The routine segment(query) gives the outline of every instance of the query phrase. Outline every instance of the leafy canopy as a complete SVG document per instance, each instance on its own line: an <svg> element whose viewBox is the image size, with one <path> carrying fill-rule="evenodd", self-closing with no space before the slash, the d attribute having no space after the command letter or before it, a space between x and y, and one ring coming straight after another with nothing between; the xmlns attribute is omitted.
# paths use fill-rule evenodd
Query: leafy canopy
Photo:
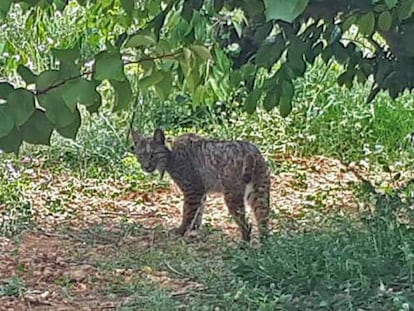
<svg viewBox="0 0 414 311"><path fill-rule="evenodd" d="M151 94L165 100L178 101L184 96L190 96L194 105L212 105L219 100L228 104L241 103L247 112L253 113L260 104L268 111L278 106L281 116L287 116L292 110L292 100L295 95L295 79L302 77L308 68L320 57L326 63L336 62L342 65L343 71L336 80L339 84L351 88L354 82L372 84L372 90L366 101L372 101L380 91L386 90L393 99L414 87L414 0L142 0L68 1L64 0L1 0L0 5L0 22L4 32L0 36L0 52L9 56L2 59L0 69L3 76L13 77L15 72L20 78L0 81L0 150L17 153L23 141L34 144L49 144L53 130L65 137L75 139L81 121L80 104L91 113L98 112L102 104L103 85L110 86L113 95L112 108L114 112L131 109L143 94ZM70 17L67 28L60 32L51 26L61 16ZM29 39L35 42L48 42L47 46L28 44ZM14 18L17 14L25 22L18 25ZM53 41L47 34L56 35ZM38 59L47 59L42 64Z"/></svg>

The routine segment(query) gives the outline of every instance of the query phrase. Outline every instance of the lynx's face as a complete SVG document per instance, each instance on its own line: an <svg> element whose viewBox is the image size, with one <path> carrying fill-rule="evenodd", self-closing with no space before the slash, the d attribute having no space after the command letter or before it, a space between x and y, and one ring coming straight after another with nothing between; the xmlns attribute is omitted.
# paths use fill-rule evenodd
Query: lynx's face
<svg viewBox="0 0 414 311"><path fill-rule="evenodd" d="M146 172L151 173L157 169L162 172L165 170L167 164L168 156L168 150L165 144L165 138L163 132L158 129L154 133L154 137L144 137L140 136L137 132L131 131L132 136L134 144L133 151L141 165L142 169Z"/></svg>

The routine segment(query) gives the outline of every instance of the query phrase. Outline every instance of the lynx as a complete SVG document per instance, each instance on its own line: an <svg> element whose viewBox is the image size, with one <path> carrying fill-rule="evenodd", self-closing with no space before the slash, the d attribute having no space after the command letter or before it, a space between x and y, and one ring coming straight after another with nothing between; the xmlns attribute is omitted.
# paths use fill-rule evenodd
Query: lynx
<svg viewBox="0 0 414 311"><path fill-rule="evenodd" d="M182 222L175 232L180 235L184 235L187 231L196 230L201 226L203 212L207 194L216 192L223 194L225 202L231 215L234 219L238 226L243 240L249 241L252 227L246 218L245 207L247 203L252 209L258 226L260 237L266 237L268 230L270 177L268 167L265 160L256 146L246 141L223 141L210 139L194 134L185 134L176 138L173 143L171 150L166 144L164 132L160 129L156 129L151 137L144 137L135 131L131 129L131 135L134 143L133 150L144 171L151 173L158 169L162 177L166 171L178 186L184 195Z"/></svg>

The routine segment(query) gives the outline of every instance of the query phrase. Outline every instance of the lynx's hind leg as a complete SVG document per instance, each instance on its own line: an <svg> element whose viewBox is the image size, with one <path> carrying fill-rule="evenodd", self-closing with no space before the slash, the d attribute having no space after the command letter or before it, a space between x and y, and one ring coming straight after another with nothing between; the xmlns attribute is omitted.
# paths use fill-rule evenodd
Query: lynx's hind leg
<svg viewBox="0 0 414 311"><path fill-rule="evenodd" d="M245 205L243 199L243 195L240 193L236 193L226 192L224 195L224 199L230 213L233 218L238 226L243 240L248 242L250 240L251 228L251 224L247 221L246 216Z"/></svg>

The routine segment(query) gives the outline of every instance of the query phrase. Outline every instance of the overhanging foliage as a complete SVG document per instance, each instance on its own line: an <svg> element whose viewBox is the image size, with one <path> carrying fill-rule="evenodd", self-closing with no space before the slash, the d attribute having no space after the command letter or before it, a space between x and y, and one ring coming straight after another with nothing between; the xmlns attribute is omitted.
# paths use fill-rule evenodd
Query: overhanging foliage
<svg viewBox="0 0 414 311"><path fill-rule="evenodd" d="M35 144L49 144L51 135L54 130L64 137L75 138L81 122L80 105L84 105L90 113L97 112L102 104L101 85L108 82L113 89L114 94L113 111L131 109L139 94L150 92L164 100L174 100L184 94L189 94L195 104L209 105L219 100L226 102L243 102L246 111L253 113L259 104L268 110L278 107L282 117L291 113L295 91L294 82L320 57L327 63L335 61L343 65L344 70L338 77L338 84L351 88L354 82L365 83L372 80L372 90L367 100L372 101L380 90L387 90L393 99L414 87L414 0L289 0L162 0L111 0L99 1L29 0L23 1L1 0L0 8L3 27L9 27L8 17L15 9L26 12L26 31L32 31L34 36L41 36L41 22L34 22L40 15L58 19L57 11L66 12L75 7L84 9L86 16L85 28L64 42L55 42L50 48L50 62L46 68L36 68L30 56L18 58L15 69L21 78L21 83L0 82L0 150L17 153L23 141ZM19 54L19 47L12 46L6 36L0 37L0 47L3 53ZM2 59L2 66L10 65L8 59Z"/></svg>

